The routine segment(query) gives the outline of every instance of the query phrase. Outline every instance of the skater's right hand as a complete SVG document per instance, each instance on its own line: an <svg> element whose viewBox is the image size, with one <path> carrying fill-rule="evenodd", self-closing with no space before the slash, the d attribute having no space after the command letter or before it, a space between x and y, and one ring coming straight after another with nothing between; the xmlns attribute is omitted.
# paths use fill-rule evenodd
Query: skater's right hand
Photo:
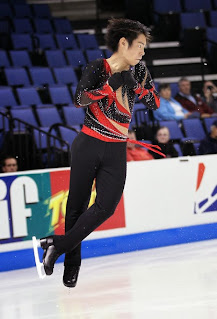
<svg viewBox="0 0 217 319"><path fill-rule="evenodd" d="M114 90L112 91L116 91L119 87L123 85L123 80L122 76L120 72L116 72L118 73L114 73L108 80L108 82L109 86Z"/></svg>

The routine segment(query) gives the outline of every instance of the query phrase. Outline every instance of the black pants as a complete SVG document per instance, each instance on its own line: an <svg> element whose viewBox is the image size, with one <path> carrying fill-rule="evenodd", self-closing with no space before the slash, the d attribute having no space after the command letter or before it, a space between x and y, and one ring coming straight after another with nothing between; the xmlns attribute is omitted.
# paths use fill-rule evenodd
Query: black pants
<svg viewBox="0 0 217 319"><path fill-rule="evenodd" d="M81 132L75 139L72 145L71 169L69 195L67 203L65 225L65 235L54 235L54 245L59 253L66 253L65 258L65 265L80 265L81 261L81 241L113 214L120 200L124 187L126 176L126 142L105 142L89 136ZM87 210L94 178L96 178L96 190L97 196L94 204Z"/></svg>

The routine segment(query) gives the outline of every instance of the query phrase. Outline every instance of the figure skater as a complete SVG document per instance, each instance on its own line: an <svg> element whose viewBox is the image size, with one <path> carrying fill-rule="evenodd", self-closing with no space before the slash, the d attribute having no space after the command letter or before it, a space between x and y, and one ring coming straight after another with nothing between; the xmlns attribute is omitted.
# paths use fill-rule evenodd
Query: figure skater
<svg viewBox="0 0 217 319"><path fill-rule="evenodd" d="M90 63L84 70L76 91L75 102L76 107L87 107L83 128L73 142L72 149L70 183L65 222L65 235L55 235L40 239L40 244L44 251L43 264L46 275L51 275L55 262L60 255L65 253L63 284L68 287L75 287L77 280L81 263L81 242L85 238L113 214L123 193L126 175L126 143L128 139L128 129L131 119L136 95L149 109L156 110L160 104L159 96L155 88L149 72L142 59L145 47L150 38L149 29L139 22L126 19L111 19L107 27L106 42L107 46L113 53L109 59L100 58ZM96 179L96 201L89 209L88 204L94 179ZM150 149L154 149L154 145L145 145ZM157 153L165 156L156 149Z"/></svg>

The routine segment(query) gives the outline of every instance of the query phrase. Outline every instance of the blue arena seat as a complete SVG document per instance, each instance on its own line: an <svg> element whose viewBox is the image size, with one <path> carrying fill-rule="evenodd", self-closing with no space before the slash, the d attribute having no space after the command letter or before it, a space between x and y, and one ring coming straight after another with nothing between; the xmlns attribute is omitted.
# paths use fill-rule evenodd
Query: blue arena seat
<svg viewBox="0 0 217 319"><path fill-rule="evenodd" d="M68 128L60 126L59 129L61 138L65 141L69 143L71 145L74 140L78 134L77 132Z"/></svg>
<svg viewBox="0 0 217 319"><path fill-rule="evenodd" d="M28 51L32 51L33 47L32 43L32 39L30 35L28 34L16 34L14 32L11 36L12 43L13 49L17 50L22 49L27 49Z"/></svg>
<svg viewBox="0 0 217 319"><path fill-rule="evenodd" d="M104 51L105 55L106 58L110 58L112 54L112 53L109 49L105 49Z"/></svg>
<svg viewBox="0 0 217 319"><path fill-rule="evenodd" d="M178 121L161 121L159 122L160 126L164 126L168 128L170 133L170 138L173 140L180 140L184 138L183 134L177 122Z"/></svg>
<svg viewBox="0 0 217 319"><path fill-rule="evenodd" d="M48 65L51 67L61 67L66 66L66 61L64 56L62 50L46 50L45 53Z"/></svg>
<svg viewBox="0 0 217 319"><path fill-rule="evenodd" d="M181 27L183 29L188 29L197 27L206 28L206 22L204 14L201 12L193 12L191 13L181 13L180 17Z"/></svg>
<svg viewBox="0 0 217 319"><path fill-rule="evenodd" d="M20 67L16 67L12 68L12 67L10 68L5 68L4 73L5 71L6 78L8 85L13 86L26 86L30 85L30 81L26 70L24 68Z"/></svg>
<svg viewBox="0 0 217 319"><path fill-rule="evenodd" d="M45 50L49 49L54 50L56 49L56 44L54 40L54 38L52 34L41 34L35 33L34 35L34 39L35 47L40 49Z"/></svg>
<svg viewBox="0 0 217 319"><path fill-rule="evenodd" d="M64 18L53 18L53 22L56 32L56 33L60 33L67 34L65 33L71 34L72 32L72 28L71 23L68 19Z"/></svg>
<svg viewBox="0 0 217 319"><path fill-rule="evenodd" d="M17 18L13 19L14 28L16 33L33 33L33 30L32 25L30 21L31 20L27 18L19 19L15 19Z"/></svg>
<svg viewBox="0 0 217 319"><path fill-rule="evenodd" d="M53 33L54 31L50 20L49 19L41 18L35 18L34 20L33 18L33 23L35 30L36 33Z"/></svg>
<svg viewBox="0 0 217 319"><path fill-rule="evenodd" d="M29 71L33 84L38 86L43 85L51 85L55 84L55 82L51 71L50 68L46 67L31 67L33 68L29 68Z"/></svg>
<svg viewBox="0 0 217 319"><path fill-rule="evenodd" d="M56 34L56 40L59 48L64 50L69 49L78 49L78 47L74 34Z"/></svg>
<svg viewBox="0 0 217 319"><path fill-rule="evenodd" d="M12 18L13 14L12 10L9 4L7 3L0 3L0 18L3 18L8 17Z"/></svg>
<svg viewBox="0 0 217 319"><path fill-rule="evenodd" d="M67 86L63 85L56 85L54 86L49 86L49 91L51 100L53 104L71 104L72 102L72 100L68 89Z"/></svg>
<svg viewBox="0 0 217 319"><path fill-rule="evenodd" d="M170 12L177 13L181 13L182 11L180 0L163 0L165 1L159 0L154 0L153 3L153 8L154 12L158 13L159 14L165 14Z"/></svg>
<svg viewBox="0 0 217 319"><path fill-rule="evenodd" d="M82 50L91 49L98 49L99 47L96 37L94 34L77 34L77 37L79 45Z"/></svg>
<svg viewBox="0 0 217 319"><path fill-rule="evenodd" d="M72 126L79 125L83 125L85 116L85 113L83 109L81 108L76 108L72 106L66 106L64 107L63 108L63 112L65 120L67 124L67 125Z"/></svg>
<svg viewBox="0 0 217 319"><path fill-rule="evenodd" d="M24 18L28 17L28 18L32 16L32 13L30 5L26 4L22 3L24 4L19 3L21 4L14 3L13 7L16 19L17 18Z"/></svg>
<svg viewBox="0 0 217 319"><path fill-rule="evenodd" d="M102 50L100 49L87 49L86 52L88 62L94 61L95 60L99 58L104 58L104 55Z"/></svg>
<svg viewBox="0 0 217 319"><path fill-rule="evenodd" d="M31 108L26 108L24 109L12 109L11 112L12 118L17 118L28 123L29 124L37 127L38 125L32 110ZM15 122L15 126L17 127L18 125L19 124Z"/></svg>
<svg viewBox="0 0 217 319"><path fill-rule="evenodd" d="M192 139L201 141L199 140L201 140L205 138L205 133L202 125L200 119L187 119L182 121L184 130L185 132L186 137Z"/></svg>
<svg viewBox="0 0 217 319"><path fill-rule="evenodd" d="M212 7L211 0L184 0L184 5L185 11L189 12L194 11L202 11L200 10L208 11L212 10Z"/></svg>
<svg viewBox="0 0 217 319"><path fill-rule="evenodd" d="M87 63L83 53L82 50L67 50L65 51L67 60L69 65L70 65L74 67L78 67L86 65L86 63Z"/></svg>
<svg viewBox="0 0 217 319"><path fill-rule="evenodd" d="M18 67L31 67L32 65L32 63L29 56L28 52L25 50L13 50L9 51L9 54L13 64L13 66Z"/></svg>
<svg viewBox="0 0 217 319"><path fill-rule="evenodd" d="M211 11L210 14L210 25L213 27L217 27L217 11ZM217 37L215 40L217 41Z"/></svg>
<svg viewBox="0 0 217 319"><path fill-rule="evenodd" d="M12 106L17 105L17 103L15 99L14 95L11 88L9 87L0 87L0 107Z"/></svg>
<svg viewBox="0 0 217 319"><path fill-rule="evenodd" d="M206 131L209 135L210 132L210 128L213 123L213 122L217 120L217 117L212 117L210 118L204 118L203 120Z"/></svg>
<svg viewBox="0 0 217 319"><path fill-rule="evenodd" d="M174 143L173 145L177 152L178 152L178 156L183 156L183 155L180 145L178 143Z"/></svg>
<svg viewBox="0 0 217 319"><path fill-rule="evenodd" d="M36 108L36 112L38 116L40 122L40 126L43 127L49 127L54 124L59 123L63 123L62 119L61 119L60 115L57 110L56 107L52 106L54 107L40 108Z"/></svg>
<svg viewBox="0 0 217 319"><path fill-rule="evenodd" d="M76 85L77 85L78 81L77 77L74 70L72 66L68 66L60 68L55 68L53 69L55 77L56 77L57 83L61 84Z"/></svg>
<svg viewBox="0 0 217 319"><path fill-rule="evenodd" d="M7 52L4 50L0 50L0 67L8 67L12 66L10 64L9 58L8 60Z"/></svg>
<svg viewBox="0 0 217 319"><path fill-rule="evenodd" d="M17 93L20 103L20 104L27 105L34 105L41 104L42 102L40 97L38 93L36 88L34 87L27 87L25 88L17 88Z"/></svg>
<svg viewBox="0 0 217 319"><path fill-rule="evenodd" d="M32 4L31 7L32 7L32 11L34 16L40 18L50 18L51 16L50 10L48 4Z"/></svg>

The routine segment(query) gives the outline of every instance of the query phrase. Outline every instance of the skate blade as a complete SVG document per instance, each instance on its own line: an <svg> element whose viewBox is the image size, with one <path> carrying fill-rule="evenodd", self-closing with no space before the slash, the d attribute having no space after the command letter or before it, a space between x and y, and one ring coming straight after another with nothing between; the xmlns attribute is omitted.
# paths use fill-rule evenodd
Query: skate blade
<svg viewBox="0 0 217 319"><path fill-rule="evenodd" d="M36 267L38 275L40 279L44 279L46 276L46 274L44 274L44 267L43 263L40 262L38 250L39 245L35 236L33 236L32 239L33 244L33 248L35 260Z"/></svg>

